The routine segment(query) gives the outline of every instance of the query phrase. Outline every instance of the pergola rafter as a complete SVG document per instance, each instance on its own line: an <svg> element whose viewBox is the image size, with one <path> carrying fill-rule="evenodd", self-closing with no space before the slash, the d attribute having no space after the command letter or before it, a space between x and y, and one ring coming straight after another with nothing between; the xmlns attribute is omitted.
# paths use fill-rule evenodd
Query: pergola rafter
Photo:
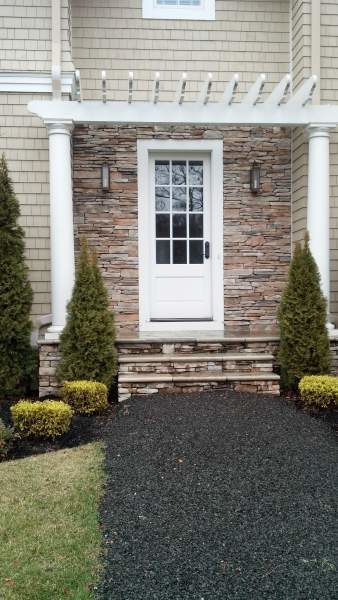
<svg viewBox="0 0 338 600"><path fill-rule="evenodd" d="M47 122L67 120L76 123L141 123L177 124L181 123L194 124L225 124L299 126L314 123L335 126L338 122L338 106L317 106L310 104L318 79L314 74L302 84L295 94L291 93L292 85L291 76L286 74L269 95L263 96L266 74L260 74L256 80L242 98L238 100L239 84L239 75L235 74L228 83L219 101L213 101L213 74L208 73L194 102L187 99L188 75L183 73L177 84L176 92L171 102L161 100L161 82L160 73L156 71L148 101L136 101L134 91L134 72L129 72L126 87L126 101L107 100L107 83L106 72L102 71L102 81L101 85L102 101L84 101L82 95L81 77L78 69L74 75L71 100L32 101L28 108Z"/></svg>

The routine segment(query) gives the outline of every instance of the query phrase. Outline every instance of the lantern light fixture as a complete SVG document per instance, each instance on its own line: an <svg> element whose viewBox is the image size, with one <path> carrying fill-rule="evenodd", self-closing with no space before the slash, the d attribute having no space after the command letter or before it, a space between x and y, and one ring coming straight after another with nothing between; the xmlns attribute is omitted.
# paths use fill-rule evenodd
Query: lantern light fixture
<svg viewBox="0 0 338 600"><path fill-rule="evenodd" d="M252 193L257 195L260 191L261 169L259 164L254 161L251 167L250 174L250 188Z"/></svg>
<svg viewBox="0 0 338 600"><path fill-rule="evenodd" d="M110 172L109 165L106 163L102 165L101 170L101 186L103 191L109 191L110 187Z"/></svg>

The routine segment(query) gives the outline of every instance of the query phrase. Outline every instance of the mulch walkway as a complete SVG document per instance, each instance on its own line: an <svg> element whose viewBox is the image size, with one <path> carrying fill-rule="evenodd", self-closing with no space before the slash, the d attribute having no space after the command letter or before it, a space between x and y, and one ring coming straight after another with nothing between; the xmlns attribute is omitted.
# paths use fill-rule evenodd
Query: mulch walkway
<svg viewBox="0 0 338 600"><path fill-rule="evenodd" d="M336 436L331 426L300 411L292 403L280 398L241 394L229 391L177 396L136 397L117 409L117 413L105 426L107 485L101 508L106 553L104 577L97 596L106 600L226 600L238 599L317 600L336 599L338 587L337 530L336 507L338 494Z"/></svg>

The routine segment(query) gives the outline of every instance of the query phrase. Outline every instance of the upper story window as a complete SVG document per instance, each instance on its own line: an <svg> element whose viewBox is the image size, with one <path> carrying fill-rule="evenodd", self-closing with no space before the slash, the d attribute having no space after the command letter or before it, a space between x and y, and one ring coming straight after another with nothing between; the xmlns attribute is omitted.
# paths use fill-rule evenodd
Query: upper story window
<svg viewBox="0 0 338 600"><path fill-rule="evenodd" d="M215 0L143 0L143 18L167 19L206 20L215 20Z"/></svg>

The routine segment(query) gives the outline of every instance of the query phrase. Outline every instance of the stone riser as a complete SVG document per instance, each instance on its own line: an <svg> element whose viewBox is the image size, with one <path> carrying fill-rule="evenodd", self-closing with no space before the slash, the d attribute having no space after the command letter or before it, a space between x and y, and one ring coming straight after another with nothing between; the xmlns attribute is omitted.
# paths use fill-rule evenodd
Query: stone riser
<svg viewBox="0 0 338 600"><path fill-rule="evenodd" d="M119 401L127 400L132 395L141 395L161 393L176 393L174 394L200 392L210 390L223 390L232 389L236 391L262 393L277 395L280 393L279 381L251 381L249 382L194 382L182 382L173 384L165 383L156 383L156 385L150 383L124 384L119 385Z"/></svg>
<svg viewBox="0 0 338 600"><path fill-rule="evenodd" d="M119 374L130 374L145 373L154 374L195 373L207 372L219 373L232 371L246 373L250 372L265 373L272 373L273 369L273 363L269 362L235 361L231 362L227 361L214 362L191 362L187 363L181 362L167 363L150 362L145 364L133 363L120 364L119 369Z"/></svg>
<svg viewBox="0 0 338 600"><path fill-rule="evenodd" d="M147 341L147 343L134 343L120 342L117 344L119 355L146 354L170 354L177 353L181 354L204 353L206 354L232 352L230 353L271 353L275 354L277 347L277 341L265 342L267 341L235 341L218 343L214 342L207 343L201 342L180 342L171 344L167 343Z"/></svg>

